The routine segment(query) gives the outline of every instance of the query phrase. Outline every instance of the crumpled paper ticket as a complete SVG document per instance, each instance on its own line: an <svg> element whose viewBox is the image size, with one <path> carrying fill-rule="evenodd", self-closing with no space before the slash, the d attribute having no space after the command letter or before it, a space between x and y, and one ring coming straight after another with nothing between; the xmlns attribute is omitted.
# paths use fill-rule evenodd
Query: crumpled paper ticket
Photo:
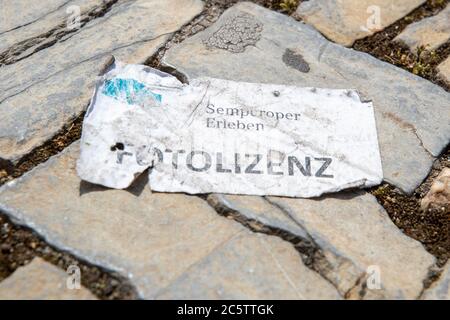
<svg viewBox="0 0 450 320"><path fill-rule="evenodd" d="M98 83L83 123L80 156L77 165L78 176L85 181L118 189L126 188L149 167L149 184L152 191L196 193L222 193L256 195L271 195L295 197L312 197L353 187L369 187L381 183L383 175L372 102L362 101L355 90L340 90L239 82L209 78L192 79L189 84L182 84L176 77L142 65L126 65L116 61Z"/></svg>

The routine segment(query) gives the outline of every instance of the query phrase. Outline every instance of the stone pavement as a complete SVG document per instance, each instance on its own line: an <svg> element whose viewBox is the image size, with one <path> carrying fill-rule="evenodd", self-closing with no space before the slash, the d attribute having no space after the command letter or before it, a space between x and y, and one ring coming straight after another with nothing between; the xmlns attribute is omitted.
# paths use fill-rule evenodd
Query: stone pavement
<svg viewBox="0 0 450 320"><path fill-rule="evenodd" d="M66 251L83 260L129 279L142 299L217 299L378 299L448 299L448 264L430 288L423 288L436 266L436 259L417 241L407 236L395 226L382 206L367 191L348 191L313 199L302 199L212 194L202 197L179 194L151 193L144 175L128 190L112 190L81 181L76 175L75 166L80 143L76 142L49 160L0 188L0 212L9 216L15 223L31 228L55 248ZM434 161L446 147L450 139L450 94L439 86L364 53L343 47L333 41L349 46L356 40L375 31L360 30L359 25L366 20L368 2L378 4L386 15L381 28L388 26L424 2L419 0L383 1L347 1L354 6L343 5L340 1L310 1L302 3L297 11L306 23L250 3L240 3L225 11L213 25L168 49L161 61L189 79L202 75L235 80L333 88L355 88L366 98L374 101L385 180L407 193L413 192L428 174ZM204 6L201 0L69 1L46 0L37 8L24 6L22 1L8 3L4 22L0 27L0 108L3 120L0 126L0 163L15 164L33 149L50 139L70 120L86 109L97 75L102 72L112 54L126 62L146 62L179 30L201 12ZM10 291L30 285L29 298L70 298L66 290L54 289L65 275L63 271L36 259L0 283L0 297L21 298L20 291ZM80 28L68 31L65 24L68 4L80 6ZM17 11L25 12L23 21L18 22L10 17ZM444 77L449 74L445 62L439 67ZM82 289L78 298L93 298ZM33 280L28 284L22 283L25 276ZM49 279L46 285L41 285L43 276ZM335 24L339 35L329 28ZM432 27L426 33L437 32Z"/></svg>

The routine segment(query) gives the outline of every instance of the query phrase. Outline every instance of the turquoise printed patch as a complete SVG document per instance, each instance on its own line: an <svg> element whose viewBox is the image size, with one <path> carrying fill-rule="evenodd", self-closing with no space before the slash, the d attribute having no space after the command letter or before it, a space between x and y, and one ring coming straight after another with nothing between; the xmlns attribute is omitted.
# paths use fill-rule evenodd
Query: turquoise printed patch
<svg viewBox="0 0 450 320"><path fill-rule="evenodd" d="M160 103L162 100L162 96L153 92L147 88L144 84L133 79L114 78L110 80L106 80L103 88L102 93L107 96L111 97L119 101L132 105L148 105L148 97L152 98Z"/></svg>

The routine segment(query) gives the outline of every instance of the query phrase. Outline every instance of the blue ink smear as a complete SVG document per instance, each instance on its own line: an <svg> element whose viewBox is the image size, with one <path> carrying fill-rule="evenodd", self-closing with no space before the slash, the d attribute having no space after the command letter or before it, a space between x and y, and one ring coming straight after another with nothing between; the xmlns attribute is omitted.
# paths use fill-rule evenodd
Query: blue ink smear
<svg viewBox="0 0 450 320"><path fill-rule="evenodd" d="M111 97L119 101L132 105L153 105L152 103L148 103L149 101L149 97L159 102L163 101L162 100L162 96L153 92L147 88L144 84L133 79L114 78L110 80L106 80L103 88L102 93L107 96Z"/></svg>

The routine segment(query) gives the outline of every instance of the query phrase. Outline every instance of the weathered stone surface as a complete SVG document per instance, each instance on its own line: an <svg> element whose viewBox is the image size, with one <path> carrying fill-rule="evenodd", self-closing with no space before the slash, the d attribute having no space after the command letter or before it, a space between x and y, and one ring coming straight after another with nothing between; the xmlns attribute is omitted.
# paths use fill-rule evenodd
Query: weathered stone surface
<svg viewBox="0 0 450 320"><path fill-rule="evenodd" d="M260 35L262 30L262 26L259 22L255 20L250 15L244 14L236 17L226 23L207 39L204 42L206 46L214 48L220 48L236 53L244 52L247 46L255 45L260 39Z"/></svg>
<svg viewBox="0 0 450 320"><path fill-rule="evenodd" d="M439 74L440 77L450 85L450 57L449 57L437 67Z"/></svg>
<svg viewBox="0 0 450 320"><path fill-rule="evenodd" d="M34 258L29 264L16 270L13 274L0 283L0 300L93 300L97 298L82 286L80 289L68 289L66 284L68 276L65 272L39 258Z"/></svg>
<svg viewBox="0 0 450 320"><path fill-rule="evenodd" d="M429 191L425 197L421 201L421 209L424 210L432 209L433 210L444 210L450 213L450 168L444 168L434 181Z"/></svg>
<svg viewBox="0 0 450 320"><path fill-rule="evenodd" d="M421 298L425 300L450 300L450 262L447 262L443 269L443 270L438 280L432 284L429 288L425 290Z"/></svg>
<svg viewBox="0 0 450 320"><path fill-rule="evenodd" d="M402 18L417 7L426 2L426 0L325 0L310 0L301 3L296 12L305 22L312 25L328 38L335 42L348 46L352 46L355 40L369 36L378 31L382 30L396 21Z"/></svg>
<svg viewBox="0 0 450 320"><path fill-rule="evenodd" d="M148 58L177 30L202 10L203 4L200 0L188 0L149 1L140 0L136 1L119 1L102 17L92 20L76 32L72 33L55 44L13 64L4 66L0 70L0 111L2 115L2 126L0 126L0 159L15 162L25 154L51 137L69 120L85 109L92 94L96 76L103 68L112 54L124 62L135 63L142 63Z"/></svg>
<svg viewBox="0 0 450 320"><path fill-rule="evenodd" d="M22 27L20 26L28 25L57 10L66 4L68 0L45 0L38 3L34 2L18 0L19 1L2 1L2 9L0 12L0 33L4 33Z"/></svg>
<svg viewBox="0 0 450 320"><path fill-rule="evenodd" d="M262 238L253 238L246 229L236 222L221 217L201 198L179 194L152 193L143 178L128 190L111 190L80 181L75 172L76 159L79 152L79 143L75 143L59 155L20 178L0 188L0 209L18 223L32 228L52 244L90 262L129 277L143 298L154 298L165 288L172 285L189 287L190 292L178 292L181 297L213 296L209 282L189 282L191 269L198 265L206 264L212 269L223 254L229 240L244 234L242 240L233 240L229 247L247 259L236 257L222 265L221 276L229 280L230 286L222 293L226 296L236 296L250 298L267 297L269 289L279 293L285 291L286 297L293 297L300 293L306 298L317 297L327 298L336 296L336 291L328 286L325 280L305 269L299 256L290 243L285 245L270 239L266 242L273 247L272 251L265 248L267 256L262 256L263 247L254 247L255 241L267 241ZM258 271L245 288L236 285L244 280L238 266L246 262ZM263 282L267 282L268 278L256 279L260 277L273 275L273 282L257 288ZM278 260L280 265L287 264L286 269L289 275L281 276ZM220 286L221 280L218 274L216 279L211 273L210 281ZM290 285L289 279L300 274L305 283L297 279ZM264 258L273 254L269 264Z"/></svg>
<svg viewBox="0 0 450 320"><path fill-rule="evenodd" d="M167 288L162 291L158 298L163 299L341 299L334 287L315 272L309 269L299 262L300 256L290 244L276 237L244 232L233 238L197 264L177 279Z"/></svg>
<svg viewBox="0 0 450 320"><path fill-rule="evenodd" d="M222 210L228 209L237 211L247 219L254 219L275 228L292 233L313 246L318 250L313 260L313 267L337 287L342 295L348 294L350 298L358 298L368 276L366 272L369 266L378 266L381 273L381 290L365 290L363 297L367 299L374 298L410 299L418 297L423 287L422 282L435 260L418 242L404 235L392 222L385 211L369 193L346 193L337 195L315 199L300 199L271 197L266 200L256 197L243 197L223 195L210 195L208 200L214 206Z"/></svg>
<svg viewBox="0 0 450 320"><path fill-rule="evenodd" d="M391 65L380 61L370 55L345 48L328 41L312 28L291 18L250 3L240 3L225 12L213 26L168 50L163 62L174 67L191 78L206 76L242 81L285 84L326 88L356 88L361 92L363 97L373 100L374 104L385 179L407 192L412 192L428 174L435 156L439 155L450 139L450 124L447 107L450 102L450 94L438 86ZM221 46L215 47L204 43L225 25L231 23L235 17L252 15L255 22L263 26L258 41L253 45L245 46L244 52L236 53ZM288 52L290 57L303 57L296 63L290 59L282 59Z"/></svg>
<svg viewBox="0 0 450 320"><path fill-rule="evenodd" d="M20 0L16 1L9 1L2 3L2 10L0 14L0 21L2 21L0 28L0 56L5 55L0 63L8 63L19 59L32 53L41 46L51 43L66 34L76 31L74 22L80 21L80 25L89 19L88 15L95 15L109 7L109 6L117 0L74 0L70 1L62 0L46 0L32 3L25 0ZM79 19L72 19L79 14Z"/></svg>
<svg viewBox="0 0 450 320"><path fill-rule="evenodd" d="M394 39L405 44L414 52L420 47L422 46L429 50L435 50L450 39L450 5L447 5L447 7L435 16L424 19L409 25Z"/></svg>

